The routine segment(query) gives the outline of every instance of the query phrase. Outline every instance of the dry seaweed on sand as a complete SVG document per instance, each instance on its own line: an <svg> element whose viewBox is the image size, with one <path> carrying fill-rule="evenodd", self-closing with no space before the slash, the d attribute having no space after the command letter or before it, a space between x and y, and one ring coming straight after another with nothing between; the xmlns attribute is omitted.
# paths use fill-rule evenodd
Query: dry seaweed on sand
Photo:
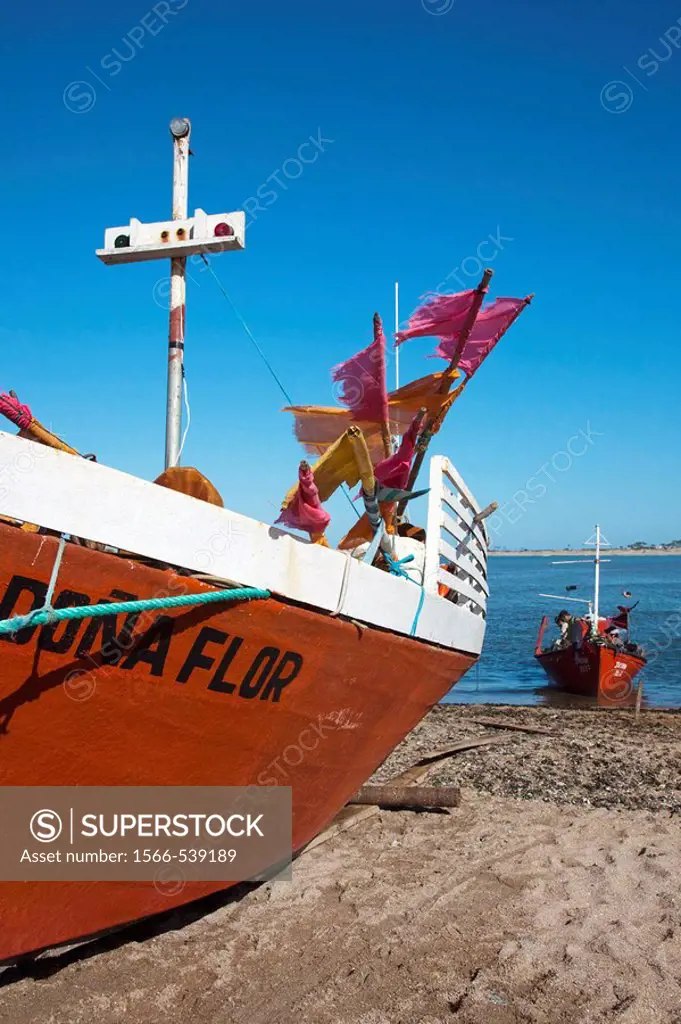
<svg viewBox="0 0 681 1024"><path fill-rule="evenodd" d="M642 809L674 813L681 810L681 714L667 711L645 711L637 723L631 710L525 708L510 706L449 705L437 705L376 772L373 782L385 781L430 750L473 735L482 736L497 731L474 720L484 717L496 717L511 724L550 729L553 735L508 732L508 742L463 752L444 762L431 776L432 784L459 784L497 795L543 800L563 804L612 808Z"/></svg>

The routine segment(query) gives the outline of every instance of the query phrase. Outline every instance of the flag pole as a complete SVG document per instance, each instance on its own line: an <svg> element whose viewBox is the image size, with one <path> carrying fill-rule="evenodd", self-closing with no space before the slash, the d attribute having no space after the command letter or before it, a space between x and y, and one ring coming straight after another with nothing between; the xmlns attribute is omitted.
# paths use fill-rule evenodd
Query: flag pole
<svg viewBox="0 0 681 1024"><path fill-rule="evenodd" d="M385 457L391 456L393 452L388 420L384 418L381 423L381 433ZM376 312L373 318L373 330L374 342L377 342L383 333L382 321L380 315ZM382 379L381 384L385 392L387 389L386 382L385 337L383 337L382 357L383 361L382 366Z"/></svg>
<svg viewBox="0 0 681 1024"><path fill-rule="evenodd" d="M395 323L395 338L399 329L399 282L395 282L394 302L395 310L394 309ZM395 341L394 345L395 353L395 390L399 390L399 381L400 377L399 370L399 352L400 348ZM398 427L396 432L395 443L397 449L401 442L401 435Z"/></svg>
<svg viewBox="0 0 681 1024"><path fill-rule="evenodd" d="M467 318L462 328L448 368L442 379L439 389L441 393L446 393L449 389L451 382L451 375L457 367L465 346L474 326L483 301L488 289L489 283L495 271L486 267L480 282L475 290L475 297Z"/></svg>
<svg viewBox="0 0 681 1024"><path fill-rule="evenodd" d="M438 390L442 394L447 394L452 382L452 375L457 366L465 345L472 331L494 271L487 267L475 291L474 300L466 320L461 330L460 335L447 371L443 373L441 382ZM416 454L411 468L407 486L407 490L412 490L424 460L428 446L433 435L433 427L437 425L438 430L441 423L441 417L437 414L429 417L418 440ZM403 515L406 505L406 501L402 501L398 508L398 516Z"/></svg>
<svg viewBox="0 0 681 1024"><path fill-rule="evenodd" d="M394 291L395 321L395 335L399 330L399 282L395 282ZM395 389L399 389L399 345L395 344Z"/></svg>

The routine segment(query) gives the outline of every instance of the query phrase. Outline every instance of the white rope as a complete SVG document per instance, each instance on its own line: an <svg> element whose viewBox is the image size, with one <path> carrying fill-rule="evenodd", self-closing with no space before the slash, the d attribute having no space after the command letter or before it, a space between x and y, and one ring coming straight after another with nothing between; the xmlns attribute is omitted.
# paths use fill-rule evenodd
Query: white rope
<svg viewBox="0 0 681 1024"><path fill-rule="evenodd" d="M338 616L341 612L346 599L349 582L350 569L352 561L352 553L347 549L344 553L346 557L341 584L338 602L336 608L331 614L332 617Z"/></svg>
<svg viewBox="0 0 681 1024"><path fill-rule="evenodd" d="M27 620L41 613L46 613L50 622L55 613L52 603L60 570L68 534L62 533L60 536L59 543L45 597L42 607L30 613L26 616Z"/></svg>
<svg viewBox="0 0 681 1024"><path fill-rule="evenodd" d="M64 552L67 538L67 534L62 533L60 537L59 543L48 587L44 604L44 609L51 609L52 602Z"/></svg>
<svg viewBox="0 0 681 1024"><path fill-rule="evenodd" d="M176 464L179 464L187 437L191 421L191 413L188 394L188 387L185 373L183 368L183 373L182 377L183 381L183 395L187 416L187 420L178 455Z"/></svg>

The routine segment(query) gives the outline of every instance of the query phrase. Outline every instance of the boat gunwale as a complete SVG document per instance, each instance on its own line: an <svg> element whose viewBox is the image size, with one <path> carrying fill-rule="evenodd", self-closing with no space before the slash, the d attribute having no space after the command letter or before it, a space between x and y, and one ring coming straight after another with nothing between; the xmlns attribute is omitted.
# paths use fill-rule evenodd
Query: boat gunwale
<svg viewBox="0 0 681 1024"><path fill-rule="evenodd" d="M314 610L343 617L464 654L479 656L485 633L485 617L396 575L381 571L346 555L226 508L218 507L97 463L86 461L0 431L0 454L29 455L41 463L5 489L0 511L11 518L34 523L54 535L67 533L108 548L117 548L129 555L180 568L186 573L211 570L211 575L238 586L254 586L269 590L273 595ZM220 536L237 541L208 565L197 565L197 554L208 554L207 545ZM195 529L178 529L178 521L186 524L190 518ZM202 530L207 538L213 530L212 538L200 549ZM185 558L171 557L180 553L184 544ZM173 547L173 532L178 546Z"/></svg>

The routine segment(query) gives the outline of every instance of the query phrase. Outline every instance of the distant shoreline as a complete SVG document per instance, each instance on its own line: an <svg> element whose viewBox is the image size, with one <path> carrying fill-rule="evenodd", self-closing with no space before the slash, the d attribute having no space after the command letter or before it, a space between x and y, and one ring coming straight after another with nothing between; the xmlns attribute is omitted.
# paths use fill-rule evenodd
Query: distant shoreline
<svg viewBox="0 0 681 1024"><path fill-rule="evenodd" d="M565 557L594 557L594 548L587 549L547 549L525 550L502 550L490 549L489 554L493 556L504 557L552 557L556 556ZM620 556L650 556L681 555L681 546L667 549L653 549L633 550L626 548L602 548L602 555L604 559L613 555Z"/></svg>

